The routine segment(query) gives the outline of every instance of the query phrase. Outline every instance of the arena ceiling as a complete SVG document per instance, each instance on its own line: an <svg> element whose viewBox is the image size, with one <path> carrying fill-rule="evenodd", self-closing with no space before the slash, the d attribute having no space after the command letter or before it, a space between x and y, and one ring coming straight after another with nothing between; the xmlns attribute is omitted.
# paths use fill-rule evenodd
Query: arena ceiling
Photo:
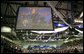
<svg viewBox="0 0 84 54"><path fill-rule="evenodd" d="M15 28L17 17L18 12L18 8L21 6L50 6L44 1L4 1L2 2L1 3L1 26L7 26L12 28L13 30ZM51 1L50 3L54 6L57 11L60 12L61 16L62 15L66 22L70 23L69 24L71 23L67 21L69 21L71 17L71 12L73 17L72 18L73 20L76 19L80 19L79 18L80 15L82 11L83 13L83 1L76 1L70 2L72 1ZM52 11L53 13L53 21L59 23L63 23L59 18L59 16L54 13L56 12ZM18 35L19 37L23 37L19 34ZM82 18L80 18L81 19L83 20L83 15ZM8 35L8 36L12 36L10 35L12 34ZM46 34L49 35L51 34ZM12 38L14 38L13 36ZM83 26L83 23L82 24Z"/></svg>
<svg viewBox="0 0 84 54"><path fill-rule="evenodd" d="M3 2L1 2L1 23L3 27L5 25L11 27L11 28L15 28L15 25L16 25L16 19L17 19L18 9L20 6L51 6L47 4L46 1L3 1ZM51 4L55 7L55 9L59 12L60 12L60 13L63 17L67 23L68 22L70 24L70 22L67 21L70 20L71 17L72 16L72 18L74 20L74 19L79 19L80 14L83 12L83 1L50 1ZM55 14L54 11L52 11L53 12L53 21L58 23L59 22L59 23L64 23L61 20L59 20L59 16ZM81 19L83 19L83 15ZM80 7L82 7L80 8ZM72 14L72 15L71 15ZM60 22L59 21L60 21ZM74 23L74 22L73 22Z"/></svg>

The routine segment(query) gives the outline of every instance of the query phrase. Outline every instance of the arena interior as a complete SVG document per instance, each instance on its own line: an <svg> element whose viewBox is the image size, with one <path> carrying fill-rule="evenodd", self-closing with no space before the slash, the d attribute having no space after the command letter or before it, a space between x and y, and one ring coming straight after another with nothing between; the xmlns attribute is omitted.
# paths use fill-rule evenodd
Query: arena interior
<svg viewBox="0 0 84 54"><path fill-rule="evenodd" d="M83 1L2 1L1 4L1 53L83 53Z"/></svg>

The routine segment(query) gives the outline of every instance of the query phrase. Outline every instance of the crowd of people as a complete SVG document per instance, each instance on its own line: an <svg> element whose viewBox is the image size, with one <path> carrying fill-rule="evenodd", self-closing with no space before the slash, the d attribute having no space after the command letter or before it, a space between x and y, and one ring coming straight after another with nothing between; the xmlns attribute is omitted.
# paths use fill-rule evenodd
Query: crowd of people
<svg viewBox="0 0 84 54"><path fill-rule="evenodd" d="M83 53L83 49L76 48L72 47L68 47L63 49L52 49L40 50L29 50L25 49L21 50L22 49L16 49L10 48L10 49L6 47L3 49L6 49L2 52L7 53Z"/></svg>
<svg viewBox="0 0 84 54"><path fill-rule="evenodd" d="M53 50L53 49L41 50L26 50L22 53L82 53L84 51L81 49L74 48L76 49L69 48L71 49L59 49Z"/></svg>
<svg viewBox="0 0 84 54"><path fill-rule="evenodd" d="M32 50L22 49L17 49L6 46L5 46L3 50L3 53L83 53L83 49L75 47L70 47L66 46L68 47L61 49L50 49L40 50L36 50L30 49ZM5 49L5 50L4 51L4 49Z"/></svg>
<svg viewBox="0 0 84 54"><path fill-rule="evenodd" d="M63 44L62 46L66 47L64 48L59 49L53 48L55 49L42 49L44 50L41 49L37 50L33 49L27 49L15 48L14 46L14 48L10 46L7 44L3 46L1 46L2 53L83 53L83 39L79 40L77 40L69 42ZM2 49L3 49L3 50L2 51Z"/></svg>
<svg viewBox="0 0 84 54"><path fill-rule="evenodd" d="M83 53L83 39L79 40L76 40L69 42L63 44L62 46L65 46L65 48L59 49L52 49L40 50L27 50L23 52L26 53L26 52L29 53Z"/></svg>
<svg viewBox="0 0 84 54"><path fill-rule="evenodd" d="M83 49L83 39L79 40L76 40L68 42L63 44L62 46L74 47L81 48L82 47Z"/></svg>

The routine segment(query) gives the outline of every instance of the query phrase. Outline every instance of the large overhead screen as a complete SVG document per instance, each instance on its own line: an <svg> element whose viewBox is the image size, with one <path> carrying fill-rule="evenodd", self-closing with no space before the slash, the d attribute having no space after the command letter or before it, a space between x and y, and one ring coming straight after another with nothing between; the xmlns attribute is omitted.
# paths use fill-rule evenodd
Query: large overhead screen
<svg viewBox="0 0 84 54"><path fill-rule="evenodd" d="M53 30L52 16L51 9L50 7L20 7L19 10L17 22L16 29L28 29L41 30Z"/></svg>

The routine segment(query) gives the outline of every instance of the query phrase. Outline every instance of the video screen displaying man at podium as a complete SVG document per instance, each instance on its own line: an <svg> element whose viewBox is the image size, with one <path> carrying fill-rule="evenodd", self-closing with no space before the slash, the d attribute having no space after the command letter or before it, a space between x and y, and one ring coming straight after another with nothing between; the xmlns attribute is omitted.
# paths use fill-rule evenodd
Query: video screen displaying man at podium
<svg viewBox="0 0 84 54"><path fill-rule="evenodd" d="M16 29L44 29L53 30L52 17L51 8L49 7L20 7L19 10L17 22Z"/></svg>

